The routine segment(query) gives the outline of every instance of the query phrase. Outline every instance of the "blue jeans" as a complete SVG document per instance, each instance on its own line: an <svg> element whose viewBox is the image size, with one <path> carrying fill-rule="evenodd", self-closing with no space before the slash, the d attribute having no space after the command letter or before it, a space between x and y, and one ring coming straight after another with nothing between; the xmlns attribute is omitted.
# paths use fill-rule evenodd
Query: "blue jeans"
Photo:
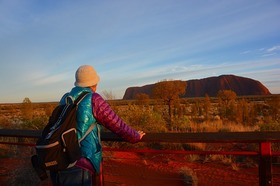
<svg viewBox="0 0 280 186"><path fill-rule="evenodd" d="M55 172L50 172L50 176L52 181L52 184L55 186L91 186L93 181L95 181L91 179L96 177L94 176L92 176L90 172L81 168L77 167L73 167L66 170Z"/></svg>

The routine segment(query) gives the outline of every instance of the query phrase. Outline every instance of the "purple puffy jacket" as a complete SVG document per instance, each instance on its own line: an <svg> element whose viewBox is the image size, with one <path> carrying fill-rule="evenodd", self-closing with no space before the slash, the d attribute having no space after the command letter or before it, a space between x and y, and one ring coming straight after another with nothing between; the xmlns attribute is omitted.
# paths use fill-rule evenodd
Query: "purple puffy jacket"
<svg viewBox="0 0 280 186"><path fill-rule="evenodd" d="M124 122L110 107L108 103L97 93L93 93L92 96L92 108L94 116L98 123L102 125L125 140L132 143L136 143L136 142L140 141L140 134L126 124Z"/></svg>

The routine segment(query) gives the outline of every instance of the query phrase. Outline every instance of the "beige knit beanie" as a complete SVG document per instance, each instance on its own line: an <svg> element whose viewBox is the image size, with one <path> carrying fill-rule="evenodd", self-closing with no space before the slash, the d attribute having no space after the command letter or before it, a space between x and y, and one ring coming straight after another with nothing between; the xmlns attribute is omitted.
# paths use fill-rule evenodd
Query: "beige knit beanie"
<svg viewBox="0 0 280 186"><path fill-rule="evenodd" d="M76 81L74 84L75 86L82 87L89 87L95 85L99 82L100 79L98 75L93 67L89 65L81 65L77 70L75 75Z"/></svg>

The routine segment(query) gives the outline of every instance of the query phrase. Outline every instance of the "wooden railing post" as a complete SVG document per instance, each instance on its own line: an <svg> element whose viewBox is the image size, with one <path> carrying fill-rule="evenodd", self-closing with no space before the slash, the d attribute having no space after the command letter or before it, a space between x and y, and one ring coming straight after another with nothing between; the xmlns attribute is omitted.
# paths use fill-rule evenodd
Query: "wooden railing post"
<svg viewBox="0 0 280 186"><path fill-rule="evenodd" d="M270 142L261 142L260 145L260 155L259 172L259 185L262 186L269 186L273 185L272 180L272 169L271 144Z"/></svg>

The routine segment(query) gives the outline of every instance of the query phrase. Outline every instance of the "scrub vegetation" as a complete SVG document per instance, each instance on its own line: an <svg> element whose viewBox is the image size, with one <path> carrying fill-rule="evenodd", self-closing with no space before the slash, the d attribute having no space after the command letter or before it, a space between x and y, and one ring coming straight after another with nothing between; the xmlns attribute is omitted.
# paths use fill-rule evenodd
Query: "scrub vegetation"
<svg viewBox="0 0 280 186"><path fill-rule="evenodd" d="M135 100L111 100L115 96L110 92L105 92L104 98L107 100L115 112L128 124L138 130L142 130L147 133L152 132L234 132L257 131L280 131L280 126L279 116L280 100L280 95L260 96L237 96L236 93L230 90L220 90L216 97L210 97L208 96L196 98L183 98L180 96L185 94L185 89L186 85L180 81L175 81L176 85L167 81L161 81L155 87L152 96L142 93L137 95ZM34 103L28 98L24 98L22 103L14 104L0 104L0 128L27 129L40 130L45 126L52 111L58 103ZM140 143L136 145L107 142L104 146L123 148L142 148L161 149L184 150L218 150L210 144L194 143L196 144L161 144L157 143L143 144ZM246 161L248 166L256 166L254 160L246 158L239 158L223 155L210 155L206 156L194 155L186 155L185 160L191 162L217 162L232 167L232 170L238 171L240 165ZM6 157L10 154L18 154L19 149L13 146L9 147L1 144L0 148L7 153L1 153L0 157ZM187 168L181 168L180 173L186 172L186 177L188 177ZM258 147L252 146L246 146L246 149L253 150ZM279 150L279 145L273 144L273 150ZM16 143L19 140L25 140L29 142L30 139L18 139L12 138ZM197 180L196 175L193 180Z"/></svg>

